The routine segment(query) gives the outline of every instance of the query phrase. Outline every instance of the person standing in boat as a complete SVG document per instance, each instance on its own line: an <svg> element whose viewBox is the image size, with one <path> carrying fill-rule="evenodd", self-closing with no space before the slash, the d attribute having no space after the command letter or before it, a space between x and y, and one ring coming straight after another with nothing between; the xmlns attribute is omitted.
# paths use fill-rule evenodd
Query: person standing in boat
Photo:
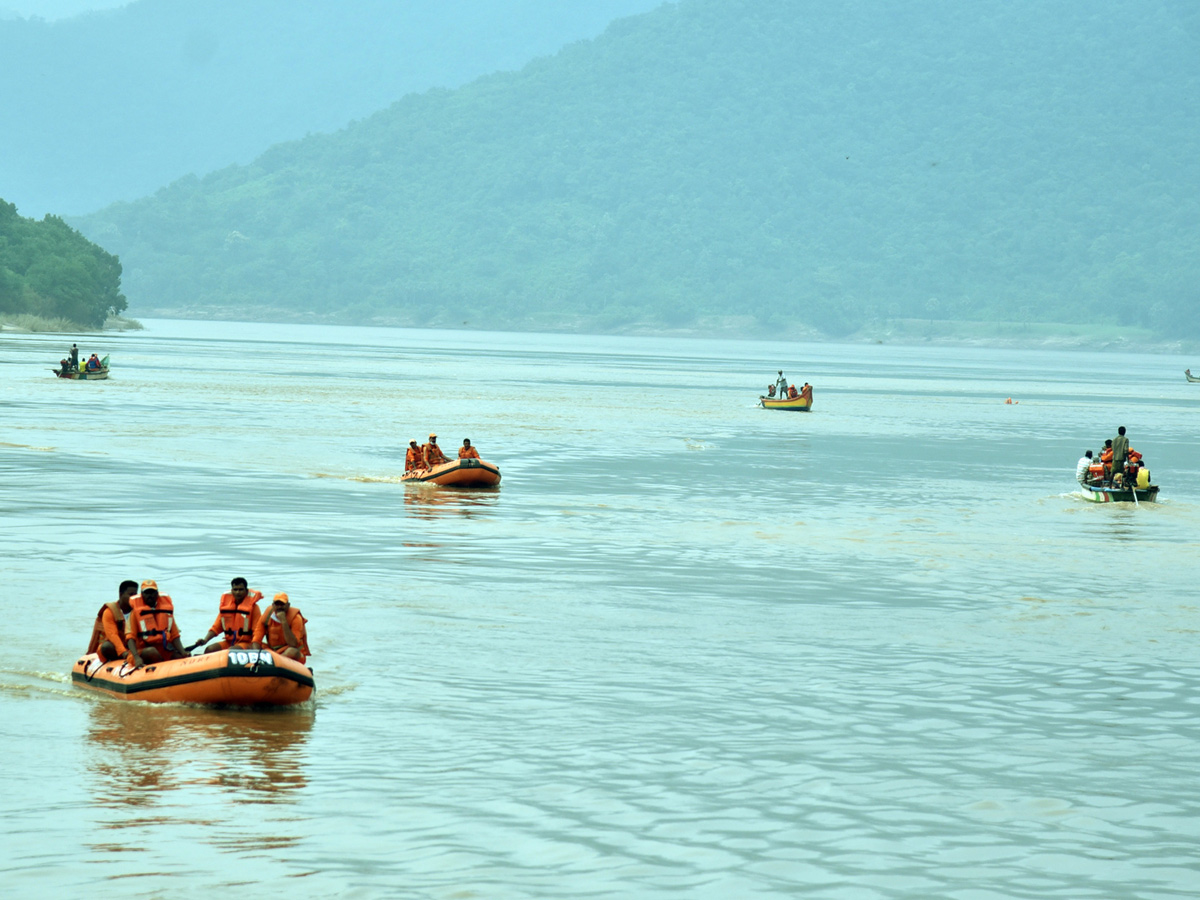
<svg viewBox="0 0 1200 900"><path fill-rule="evenodd" d="M305 620L299 609L291 605L287 593L282 592L275 594L271 605L259 620L254 632L252 644L253 649L261 649L265 647L286 657L303 663L311 653L306 641Z"/></svg>
<svg viewBox="0 0 1200 900"><path fill-rule="evenodd" d="M432 433L429 436L429 441L423 447L425 466L431 468L440 464L448 461L441 449L437 443L437 435Z"/></svg>
<svg viewBox="0 0 1200 900"><path fill-rule="evenodd" d="M406 472L425 468L425 461L424 452L421 446L414 439L409 441L409 446L406 452L405 470Z"/></svg>
<svg viewBox="0 0 1200 900"><path fill-rule="evenodd" d="M261 615L257 603L264 597L260 591L249 589L245 577L232 578L230 591L220 597L218 616L204 637L185 648L189 653L197 648L206 644L218 635L223 635L223 640L207 648L205 652L215 652L225 649L250 647L255 628Z"/></svg>
<svg viewBox="0 0 1200 900"><path fill-rule="evenodd" d="M87 653L97 653L103 662L111 662L125 657L129 654L124 639L126 628L126 617L131 610L131 598L138 593L137 581L125 580L119 586L118 602L104 604L100 609L95 620Z"/></svg>
<svg viewBox="0 0 1200 900"><path fill-rule="evenodd" d="M1114 481L1117 474L1123 473L1129 453L1129 442L1126 436L1126 430L1125 426L1119 426L1117 435L1112 442L1112 470Z"/></svg>
<svg viewBox="0 0 1200 900"><path fill-rule="evenodd" d="M70 362L73 370L78 370L79 352L76 344L73 343L70 350Z"/></svg>
<svg viewBox="0 0 1200 900"><path fill-rule="evenodd" d="M1076 477L1078 482L1082 485L1088 483L1089 474L1093 461L1093 451L1089 449L1085 451L1084 456L1079 459L1077 463Z"/></svg>
<svg viewBox="0 0 1200 900"><path fill-rule="evenodd" d="M776 394L779 399L784 399L787 395L787 381L781 370L778 372L778 376L776 383Z"/></svg>
<svg viewBox="0 0 1200 900"><path fill-rule="evenodd" d="M458 449L458 459L480 459L479 454L476 448L472 444L470 438L464 438L462 446Z"/></svg>

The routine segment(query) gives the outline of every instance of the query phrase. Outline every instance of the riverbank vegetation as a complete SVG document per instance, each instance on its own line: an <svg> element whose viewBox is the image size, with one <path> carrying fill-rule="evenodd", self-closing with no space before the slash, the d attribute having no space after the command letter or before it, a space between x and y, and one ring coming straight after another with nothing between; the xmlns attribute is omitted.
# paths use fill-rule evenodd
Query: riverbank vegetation
<svg viewBox="0 0 1200 900"><path fill-rule="evenodd" d="M1027 0L931 1L915 12L903 1L765 4L752 0L683 0L616 23L595 41L575 44L516 73L488 76L459 89L415 94L342 131L276 146L253 163L175 182L144 201L114 206L78 222L88 235L121 253L131 271L125 287L142 314L276 309L289 318L425 326L608 331L700 329L705 322L739 320L745 333L850 336L902 320L1097 326L1170 338L1200 337L1200 245L1193 239L1200 208L1195 160L1200 153L1199 11L1182 0L1150 0L1136 7L1114 0L1073 7Z"/></svg>
<svg viewBox="0 0 1200 900"><path fill-rule="evenodd" d="M126 310L127 302L121 291L121 266L118 258L88 240L58 217L47 215L41 222L19 216L14 205L0 200L0 315L7 323L34 330L72 330L102 328L109 317ZM17 320L22 318L26 324L18 325Z"/></svg>

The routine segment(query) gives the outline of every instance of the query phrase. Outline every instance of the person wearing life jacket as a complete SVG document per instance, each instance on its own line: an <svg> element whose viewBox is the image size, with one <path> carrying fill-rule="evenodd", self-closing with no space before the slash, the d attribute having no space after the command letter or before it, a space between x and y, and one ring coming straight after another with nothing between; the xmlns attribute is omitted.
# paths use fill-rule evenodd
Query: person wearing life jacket
<svg viewBox="0 0 1200 900"><path fill-rule="evenodd" d="M437 443L437 435L432 433L429 436L429 441L422 447L424 454L424 458L426 467L431 468L435 466L448 461Z"/></svg>
<svg viewBox="0 0 1200 900"><path fill-rule="evenodd" d="M480 459L477 449L471 443L470 438L465 438L462 445L458 451L458 459Z"/></svg>
<svg viewBox="0 0 1200 900"><path fill-rule="evenodd" d="M97 355L94 352L88 359L86 363L86 369L90 371L101 369L101 364Z"/></svg>
<svg viewBox="0 0 1200 900"><path fill-rule="evenodd" d="M126 627L126 616L131 610L130 599L138 592L138 583L129 579L120 583L118 601L104 604L97 613L87 653L96 653L102 661L109 662L126 657L128 652L124 639Z"/></svg>
<svg viewBox="0 0 1200 900"><path fill-rule="evenodd" d="M409 446L406 452L405 472L425 468L425 463L424 452L421 446L414 439L409 442Z"/></svg>
<svg viewBox="0 0 1200 900"><path fill-rule="evenodd" d="M142 583L141 592L130 599L131 608L126 625L126 643L131 661L137 666L188 656L181 642L179 632L174 619L173 603L168 595L160 595L155 582L147 580Z"/></svg>
<svg viewBox="0 0 1200 900"><path fill-rule="evenodd" d="M796 399L799 395L799 394L794 384L791 384L788 389L788 399Z"/></svg>
<svg viewBox="0 0 1200 900"><path fill-rule="evenodd" d="M1112 444L1112 440L1106 440L1104 448L1101 453L1100 459L1105 471L1105 480L1111 480L1112 474L1112 461L1113 457Z"/></svg>
<svg viewBox="0 0 1200 900"><path fill-rule="evenodd" d="M775 384L769 384L767 390L766 398L774 398L776 394L776 388Z"/></svg>
<svg viewBox="0 0 1200 900"><path fill-rule="evenodd" d="M813 387L806 381L800 391L800 396L811 404L813 395Z"/></svg>
<svg viewBox="0 0 1200 900"><path fill-rule="evenodd" d="M270 606L264 611L255 629L251 646L255 649L267 648L284 656L303 663L311 653L306 641L305 620L298 608L291 606L288 595L283 592L275 594Z"/></svg>
<svg viewBox="0 0 1200 900"><path fill-rule="evenodd" d="M245 649L250 647L254 631L261 614L257 603L263 596L259 590L250 590L245 577L232 578L230 591L220 597L218 615L206 635L184 649L189 652L209 642L218 635L223 635L222 640L206 648L205 652L209 653L236 647Z"/></svg>

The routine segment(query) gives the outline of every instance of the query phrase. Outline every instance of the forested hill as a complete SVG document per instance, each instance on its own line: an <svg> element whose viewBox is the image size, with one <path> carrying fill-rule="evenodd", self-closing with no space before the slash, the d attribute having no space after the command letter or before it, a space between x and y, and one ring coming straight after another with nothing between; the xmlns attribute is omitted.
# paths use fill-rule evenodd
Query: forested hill
<svg viewBox="0 0 1200 900"><path fill-rule="evenodd" d="M114 201L139 198L188 173L204 174L232 163L246 163L275 143L339 128L412 92L459 85L488 72L518 69L534 57L552 53L568 42L595 36L614 18L652 8L660 0L435 0L141 0L125 7L50 23L37 19L0 20L0 135L0 191L26 215L88 213Z"/></svg>
<svg viewBox="0 0 1200 900"><path fill-rule="evenodd" d="M31 315L46 320L65 320L70 326L101 327L110 314L119 313L127 307L120 289L121 267L118 259L92 243L57 217L49 216L37 221L19 216L14 204L0 200L0 316Z"/></svg>
<svg viewBox="0 0 1200 900"><path fill-rule="evenodd" d="M150 198L82 219L84 231L123 256L133 310L281 317L315 314L346 321L603 330L647 322L679 327L749 314L765 332L810 325L838 336L880 319L905 317L1140 324L1167 336L1196 335L1200 270L1200 8L1188 0L1100 1L1050 5L1041 0L780 2L756 0L684 0L613 24L598 40L572 45L515 73L485 77L460 89L412 96L338 133L275 147L252 164L174 183Z"/></svg>

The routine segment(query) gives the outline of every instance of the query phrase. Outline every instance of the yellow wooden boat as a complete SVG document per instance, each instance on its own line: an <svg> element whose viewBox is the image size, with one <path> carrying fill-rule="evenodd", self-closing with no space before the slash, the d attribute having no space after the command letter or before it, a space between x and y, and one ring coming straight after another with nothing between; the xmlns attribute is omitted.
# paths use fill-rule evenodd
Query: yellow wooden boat
<svg viewBox="0 0 1200 900"><path fill-rule="evenodd" d="M760 405L766 409L772 409L798 411L810 411L812 404L812 397L798 396L794 398L785 398L781 399L764 396L760 396Z"/></svg>

